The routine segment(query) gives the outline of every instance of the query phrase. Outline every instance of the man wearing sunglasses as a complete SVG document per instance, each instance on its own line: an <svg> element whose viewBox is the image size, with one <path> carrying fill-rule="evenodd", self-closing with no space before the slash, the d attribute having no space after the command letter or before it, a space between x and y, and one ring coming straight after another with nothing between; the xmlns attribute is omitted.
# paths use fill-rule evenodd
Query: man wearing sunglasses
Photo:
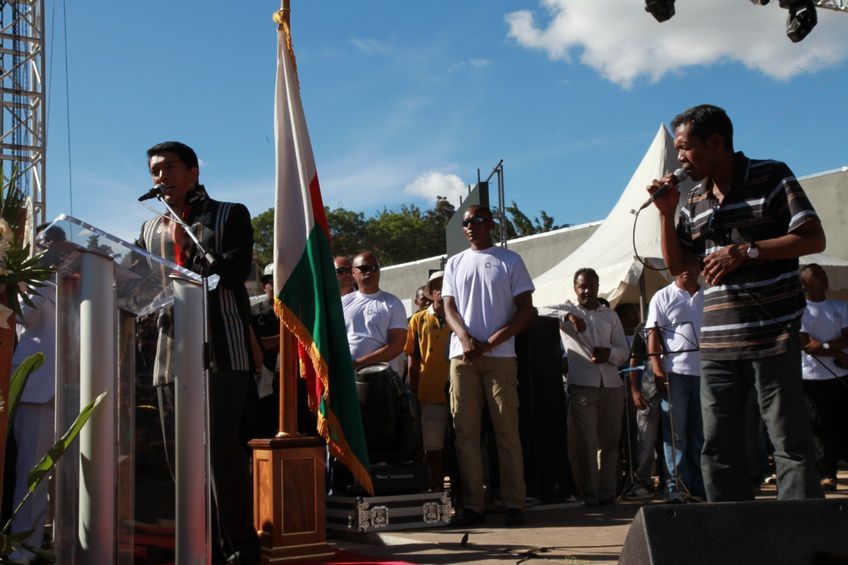
<svg viewBox="0 0 848 565"><path fill-rule="evenodd" d="M334 258L334 263L341 296L348 295L356 290L353 274L352 263L348 257L344 256L338 256Z"/></svg>
<svg viewBox="0 0 848 565"><path fill-rule="evenodd" d="M405 310L400 300L394 295L379 289L380 267L376 256L371 251L365 251L356 256L352 263L353 277L359 289L342 297L345 322L351 354L355 368L382 362L387 363L400 375L403 371L401 355L406 341L407 321Z"/></svg>
<svg viewBox="0 0 848 565"><path fill-rule="evenodd" d="M455 525L466 527L485 522L485 497L481 457L480 436L483 405L487 403L496 438L500 476L500 492L506 511L504 523L507 527L524 525L525 490L522 451L518 430L517 364L515 359L514 336L532 321L535 313L532 302L533 284L522 258L516 253L492 244L493 219L488 206L470 206L464 214L463 230L471 248L449 258L446 266L442 293L448 326L454 332L450 344L450 402L456 436L455 444L463 489L463 511Z"/></svg>
<svg viewBox="0 0 848 565"><path fill-rule="evenodd" d="M743 449L745 404L752 385L774 449L780 499L822 498L823 494L815 465L813 438L802 391L799 331L804 302L798 271L798 256L824 251L826 239L818 216L788 165L773 160L754 160L733 149L733 124L723 109L710 105L699 105L672 119L678 160L698 184L690 192L674 226L679 194L672 174L654 181L647 191L653 193L664 183L673 188L655 201L660 216L662 252L672 276L683 272L687 255L704 256L704 312L701 330L701 395L705 442L700 460L708 501L754 500Z"/></svg>

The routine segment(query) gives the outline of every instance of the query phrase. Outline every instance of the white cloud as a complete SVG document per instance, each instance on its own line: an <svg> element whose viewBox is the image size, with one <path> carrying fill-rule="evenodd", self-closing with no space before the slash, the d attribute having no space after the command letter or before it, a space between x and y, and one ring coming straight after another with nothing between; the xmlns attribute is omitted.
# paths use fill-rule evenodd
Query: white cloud
<svg viewBox="0 0 848 565"><path fill-rule="evenodd" d="M390 44L371 38L352 38L350 41L353 46L365 55L384 54L392 53L393 49Z"/></svg>
<svg viewBox="0 0 848 565"><path fill-rule="evenodd" d="M458 63L451 65L448 70L449 72L453 72L469 68L480 69L492 65L494 61L484 58L469 58L471 59L464 60Z"/></svg>
<svg viewBox="0 0 848 565"><path fill-rule="evenodd" d="M466 186L460 177L454 174L443 173L436 171L429 171L419 176L404 188L404 193L425 198L431 202L435 202L437 196L446 197L452 204L458 205L460 198L466 194Z"/></svg>
<svg viewBox="0 0 848 565"><path fill-rule="evenodd" d="M553 60L571 62L575 58L615 83L629 88L639 77L655 82L667 74L689 67L735 61L777 79L785 80L802 73L811 73L843 61L848 51L848 36L845 32L846 15L823 9L818 10L818 25L803 42L792 44L785 35L786 10L779 9L776 2L763 7L741 0L720 0L677 2L674 18L660 25L644 8L644 2L637 0L539 0L552 19L546 25L537 23L534 12L524 10L506 14L510 37L523 47L542 50Z"/></svg>

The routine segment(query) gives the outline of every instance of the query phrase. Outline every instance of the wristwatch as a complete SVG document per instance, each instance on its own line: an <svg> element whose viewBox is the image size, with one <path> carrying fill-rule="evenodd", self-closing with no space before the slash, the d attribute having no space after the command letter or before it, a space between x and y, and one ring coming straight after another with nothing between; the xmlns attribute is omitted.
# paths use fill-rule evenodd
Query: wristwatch
<svg viewBox="0 0 848 565"><path fill-rule="evenodd" d="M756 260L759 256L759 248L755 242L750 242L746 251L746 254L749 259Z"/></svg>
<svg viewBox="0 0 848 565"><path fill-rule="evenodd" d="M823 342L822 344L822 348L825 350L829 350L830 348L830 344L827 342Z"/></svg>

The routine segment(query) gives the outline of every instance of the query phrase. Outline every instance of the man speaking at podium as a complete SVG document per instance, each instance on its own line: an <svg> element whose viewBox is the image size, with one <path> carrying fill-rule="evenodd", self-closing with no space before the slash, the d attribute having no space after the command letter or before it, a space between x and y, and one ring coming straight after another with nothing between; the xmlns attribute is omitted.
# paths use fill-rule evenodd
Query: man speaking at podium
<svg viewBox="0 0 848 565"><path fill-rule="evenodd" d="M147 150L148 166L153 184L162 189L161 198L190 226L207 253L201 253L179 224L166 217L159 216L144 222L138 246L195 272L219 275L220 281L208 298L208 314L212 359L209 381L210 442L213 501L212 527L213 537L213 561L259 562L260 553L256 533L252 524L250 480L247 454L239 442L239 427L253 367L248 343L249 299L245 285L251 267L253 233L249 212L243 204L214 201L199 182L199 164L195 151L181 142L168 141L156 145ZM159 339L154 370L155 385L173 383L172 335L173 323L169 312L159 319Z"/></svg>

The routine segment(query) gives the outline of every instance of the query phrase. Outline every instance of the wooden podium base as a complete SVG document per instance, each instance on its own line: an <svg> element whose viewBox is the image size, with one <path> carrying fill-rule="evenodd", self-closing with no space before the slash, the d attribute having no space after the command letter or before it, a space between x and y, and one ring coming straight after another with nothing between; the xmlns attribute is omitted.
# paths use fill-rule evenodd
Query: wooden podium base
<svg viewBox="0 0 848 565"><path fill-rule="evenodd" d="M268 439L255 439L248 443L253 449L254 525L258 533L262 554L261 563L267 564L301 560L333 555L335 551L326 544L325 507L325 478L324 443L322 438L309 436L293 436Z"/></svg>

